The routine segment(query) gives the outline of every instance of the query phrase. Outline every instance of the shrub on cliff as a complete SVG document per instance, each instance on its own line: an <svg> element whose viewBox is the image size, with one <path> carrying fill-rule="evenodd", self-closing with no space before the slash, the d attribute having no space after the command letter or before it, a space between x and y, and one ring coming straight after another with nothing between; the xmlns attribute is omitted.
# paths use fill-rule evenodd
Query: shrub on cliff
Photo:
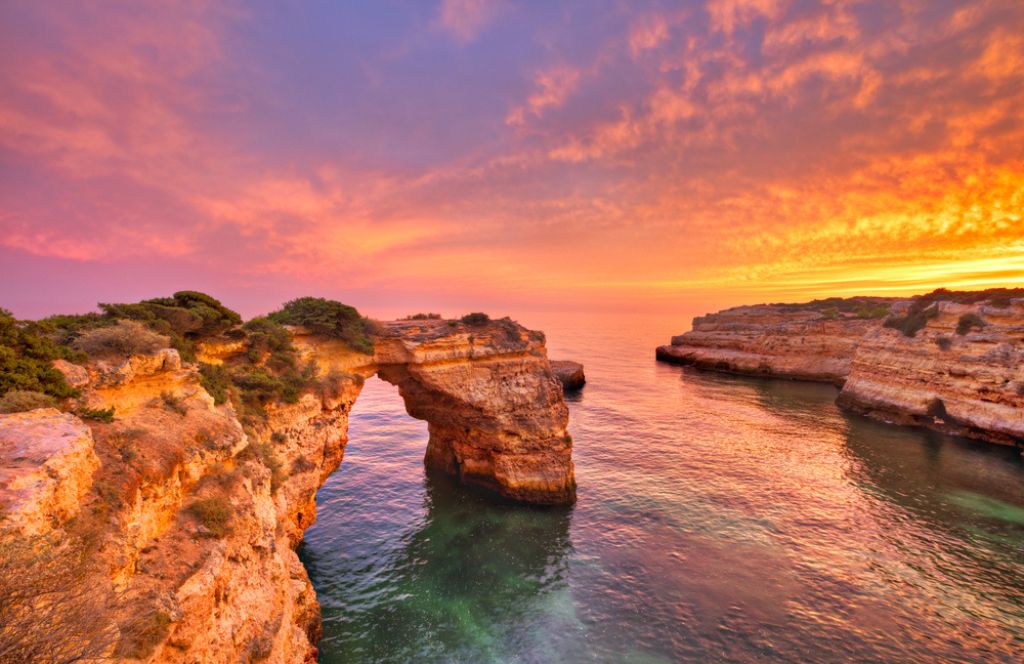
<svg viewBox="0 0 1024 664"><path fill-rule="evenodd" d="M86 332L75 340L74 347L86 353L93 358L124 358L138 354L151 354L169 346L169 338L158 334L139 322L131 320L123 320L112 326L93 329Z"/></svg>
<svg viewBox="0 0 1024 664"><path fill-rule="evenodd" d="M959 318L956 333L962 336L967 334L974 329L981 329L985 327L986 323L983 318L972 312L963 315Z"/></svg>
<svg viewBox="0 0 1024 664"><path fill-rule="evenodd" d="M900 316L892 316L888 317L883 325L887 328L896 329L902 332L906 337L915 337L917 333L927 325L928 321L938 316L938 307L934 305L922 310L918 305L922 303L918 301L909 309L906 315Z"/></svg>
<svg viewBox="0 0 1024 664"><path fill-rule="evenodd" d="M13 413L31 411L39 408L52 407L56 405L56 400L52 397L46 394L34 391L18 390L11 390L0 397L0 413Z"/></svg>
<svg viewBox="0 0 1024 664"><path fill-rule="evenodd" d="M890 311L890 306L885 304L881 304L861 303L854 312L858 319L882 319L889 315Z"/></svg>
<svg viewBox="0 0 1024 664"><path fill-rule="evenodd" d="M827 307L821 311L822 317L826 320L833 320L838 318L839 314L838 308L834 307Z"/></svg>
<svg viewBox="0 0 1024 664"><path fill-rule="evenodd" d="M219 405L225 403L229 397L228 391L232 384L231 375L229 371L223 366L203 363L200 363L200 382L203 387L214 399L215 404Z"/></svg>
<svg viewBox="0 0 1024 664"><path fill-rule="evenodd" d="M209 532L212 537L221 538L227 535L230 531L230 523L233 510L227 500L221 497L214 497L195 501L187 508Z"/></svg>
<svg viewBox="0 0 1024 664"><path fill-rule="evenodd" d="M466 324L476 326L485 325L490 322L490 318L488 314L481 312L475 312L462 316L461 321Z"/></svg>
<svg viewBox="0 0 1024 664"><path fill-rule="evenodd" d="M157 332L170 338L170 346L178 350L184 360L195 361L195 340L217 335L241 323L240 315L225 307L216 299L206 294L194 291L180 291L167 298L155 298L132 304L116 304L100 303L99 306L108 320L129 319L139 321Z"/></svg>
<svg viewBox="0 0 1024 664"><path fill-rule="evenodd" d="M407 320L439 320L442 318L440 314L436 313L419 313L405 317Z"/></svg>
<svg viewBox="0 0 1024 664"><path fill-rule="evenodd" d="M373 328L373 322L363 318L355 308L336 301L313 297L303 297L285 303L281 309L268 315L269 319L281 324L302 326L314 333L344 341L355 350L368 354L373 354L373 343L368 334Z"/></svg>
<svg viewBox="0 0 1024 664"><path fill-rule="evenodd" d="M54 342L38 324L26 321L18 321L6 310L0 308L0 396L14 390L39 392L58 398L63 398L76 395L77 391L68 385L62 373L52 366L53 359L74 359L71 350Z"/></svg>

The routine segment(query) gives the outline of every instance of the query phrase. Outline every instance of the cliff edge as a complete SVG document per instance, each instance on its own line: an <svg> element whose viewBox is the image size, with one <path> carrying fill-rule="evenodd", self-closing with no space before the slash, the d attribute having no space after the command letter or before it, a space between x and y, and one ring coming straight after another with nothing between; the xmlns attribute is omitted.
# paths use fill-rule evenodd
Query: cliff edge
<svg viewBox="0 0 1024 664"><path fill-rule="evenodd" d="M781 304L738 307L694 319L693 330L673 338L672 344L657 348L657 359L716 371L830 382L842 388L837 401L845 409L888 422L918 426L995 443L1024 445L1024 289L1003 289L975 292L955 292L940 290L907 300L873 298L831 299L796 305Z"/></svg>

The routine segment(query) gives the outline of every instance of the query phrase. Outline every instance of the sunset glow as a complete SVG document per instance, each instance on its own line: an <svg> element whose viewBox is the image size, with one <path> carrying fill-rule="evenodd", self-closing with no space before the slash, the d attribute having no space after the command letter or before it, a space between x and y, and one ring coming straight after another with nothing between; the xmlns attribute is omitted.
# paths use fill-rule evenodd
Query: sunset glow
<svg viewBox="0 0 1024 664"><path fill-rule="evenodd" d="M337 297L377 316L429 310L595 308L652 310L687 301L720 305L852 294L911 294L940 287L971 289L1024 283L1024 4L1018 2L713 0L681 3L521 3L498 0L446 0L436 3L227 3L6 3L0 11L0 255L0 303L24 317L89 308L98 300L128 301L190 287L211 293L248 315L303 293Z"/></svg>

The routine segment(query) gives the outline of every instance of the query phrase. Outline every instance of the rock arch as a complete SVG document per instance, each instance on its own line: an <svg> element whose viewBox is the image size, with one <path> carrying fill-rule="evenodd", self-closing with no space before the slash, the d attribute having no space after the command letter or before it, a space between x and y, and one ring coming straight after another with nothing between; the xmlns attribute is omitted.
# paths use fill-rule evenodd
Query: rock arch
<svg viewBox="0 0 1024 664"><path fill-rule="evenodd" d="M375 374L397 387L411 416L428 422L429 440L424 460L428 468L449 474L463 483L482 487L508 499L537 504L564 505L575 501L575 480L571 457L572 441L567 431L568 414L561 385L553 375L546 353L544 335L505 319L477 326L445 321L398 321L383 324L372 357L353 353L339 344L296 332L296 346L318 362L322 373L340 370L369 377Z"/></svg>

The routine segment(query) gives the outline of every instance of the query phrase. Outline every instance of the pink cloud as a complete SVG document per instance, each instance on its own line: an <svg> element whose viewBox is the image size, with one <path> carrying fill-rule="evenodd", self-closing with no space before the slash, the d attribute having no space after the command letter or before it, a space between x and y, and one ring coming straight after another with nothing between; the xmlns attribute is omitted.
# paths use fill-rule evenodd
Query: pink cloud
<svg viewBox="0 0 1024 664"><path fill-rule="evenodd" d="M448 32L461 41L466 42L472 41L499 17L506 4L500 0L442 0L436 18L436 25Z"/></svg>

